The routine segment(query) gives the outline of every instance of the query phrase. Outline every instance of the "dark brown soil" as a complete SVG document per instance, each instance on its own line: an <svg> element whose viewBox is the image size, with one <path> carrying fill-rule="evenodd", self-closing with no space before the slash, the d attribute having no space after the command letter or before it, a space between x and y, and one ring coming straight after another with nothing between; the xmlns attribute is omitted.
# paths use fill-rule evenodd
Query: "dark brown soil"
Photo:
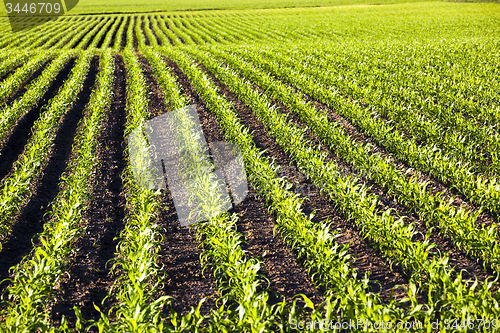
<svg viewBox="0 0 500 333"><path fill-rule="evenodd" d="M155 18L151 17L150 16L149 24L149 28L154 37L155 37L157 42L159 46L163 46L162 43L161 39L158 37L157 33L153 28L153 24L152 20Z"/></svg>
<svg viewBox="0 0 500 333"><path fill-rule="evenodd" d="M77 100L60 121L58 125L53 148L44 168L42 175L36 179L32 187L32 197L14 223L11 232L2 241L3 249L0 258L0 280L9 277L9 268L19 263L23 257L32 250L32 238L38 233L42 232L45 220L44 215L51 209L50 204L59 191L58 185L62 174L65 170L71 157L72 147L79 122L82 117L85 107L89 100L95 82L97 71L97 61L95 57L91 64L90 72L85 81L83 90L77 95ZM35 246L39 239L34 239ZM3 282L2 289L7 285Z"/></svg>
<svg viewBox="0 0 500 333"><path fill-rule="evenodd" d="M106 36L113 27L114 23L120 18L116 17L115 16L115 20L109 25L107 32L104 33L101 37L100 41L96 44L96 48L101 48L104 41L105 41L106 37ZM114 30L113 35L117 32L115 31ZM113 39L114 38L110 39L113 40Z"/></svg>
<svg viewBox="0 0 500 333"><path fill-rule="evenodd" d="M26 144L31 136L32 127L34 123L39 117L43 108L58 92L60 88L66 80L70 73L75 61L75 58L69 60L55 78L52 85L37 103L35 107L27 111L16 123L12 128L9 134L1 146L0 153L0 179L2 179L12 171L13 165L23 151ZM15 93L21 93L20 91Z"/></svg>
<svg viewBox="0 0 500 333"><path fill-rule="evenodd" d="M141 30L143 35L145 39L145 44L146 46L150 46L150 41L148 37L145 32L145 21L144 17L142 17L141 22Z"/></svg>
<svg viewBox="0 0 500 333"><path fill-rule="evenodd" d="M121 43L120 50L123 50L125 47L126 46L127 34L128 27L130 23L131 19L131 17L125 17L124 19L128 21L125 24L124 28L122 32L122 38Z"/></svg>
<svg viewBox="0 0 500 333"><path fill-rule="evenodd" d="M133 38L133 47L136 51L138 47L138 42L136 33L135 32L135 26L137 23L137 17L132 15L131 20L133 19L134 24L133 33L132 32Z"/></svg>
<svg viewBox="0 0 500 333"><path fill-rule="evenodd" d="M114 258L117 244L116 239L123 227L123 220L125 216L125 200L121 178L125 167L123 142L124 134L126 93L125 86L125 67L121 57L116 57L115 76L113 91L113 100L100 137L98 139L98 163L100 167L92 184L94 188L90 205L86 214L86 233L75 242L74 247L80 250L70 259L69 277L65 276L60 283L58 298L62 299L52 308L52 316L58 323L63 314L68 320L70 327L74 327L76 320L72 307L76 306L80 307L83 317L87 320L99 320L99 314L94 307L94 303L106 312L113 305L114 299L108 299L103 306L102 302L113 284L114 279L109 273L112 264L107 262Z"/></svg>

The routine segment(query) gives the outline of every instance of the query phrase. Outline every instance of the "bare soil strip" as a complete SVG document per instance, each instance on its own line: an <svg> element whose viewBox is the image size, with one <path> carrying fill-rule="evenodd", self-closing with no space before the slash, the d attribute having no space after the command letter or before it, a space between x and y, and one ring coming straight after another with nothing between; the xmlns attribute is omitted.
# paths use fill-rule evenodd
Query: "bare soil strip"
<svg viewBox="0 0 500 333"><path fill-rule="evenodd" d="M71 328L75 326L76 320L72 307L76 305L81 309L83 317L88 320L97 320L100 316L93 306L94 302L104 311L108 311L114 301L110 299L102 307L101 302L106 296L114 281L113 277L109 275L109 270L112 264L105 265L110 259L114 258L117 244L115 239L123 228L123 220L125 216L125 200L121 178L125 165L123 140L124 136L126 92L125 87L125 67L121 57L116 57L115 78L113 89L113 99L101 136L97 139L99 143L98 157L100 168L96 175L91 203L86 214L87 224L86 233L74 243L74 247L80 250L71 259L71 265L68 271L70 277L63 277L59 287L59 301L52 309L52 317L55 322L59 322L63 314L67 319Z"/></svg>
<svg viewBox="0 0 500 333"><path fill-rule="evenodd" d="M280 301L285 297L288 301L297 294L302 293L309 297L317 305L323 300L321 296L317 295L313 284L305 269L297 263L297 258L283 243L281 237L275 237L273 232L275 225L273 218L265 207L263 202L254 195L249 195L245 200L232 210L240 216L238 227L245 237L246 244L242 244L243 248L248 251L254 256L260 257L264 265L261 269L261 273L269 279L269 289L278 295L271 295L270 304ZM169 66L178 78L185 94L195 102L205 136L208 142L223 140L223 136L214 114L208 110L205 104L194 90L187 77L174 62L169 61Z"/></svg>
<svg viewBox="0 0 500 333"><path fill-rule="evenodd" d="M145 27L145 21L144 17L142 17L141 22L141 30L143 35L145 39L145 45L147 46L151 46L151 43L147 35L146 36Z"/></svg>
<svg viewBox="0 0 500 333"><path fill-rule="evenodd" d="M121 41L120 50L123 50L125 47L126 46L127 34L128 27L130 23L131 19L131 17L125 17L124 19L128 21L125 24L124 28L122 32L122 37ZM119 29L119 27L117 30L117 34Z"/></svg>
<svg viewBox="0 0 500 333"><path fill-rule="evenodd" d="M445 201L449 202L453 198L452 206L457 207L463 206L470 211L478 211L479 207L467 201L465 197L455 189L450 189L450 187L438 181L434 178L420 171L417 171L406 164L396 159L383 148L376 144L372 139L361 132L333 110L329 108L325 105L319 102L312 100L309 96L303 95L306 99L310 101L316 106L327 112L330 119L339 123L343 126L347 133L353 137L359 142L369 143L373 146L371 152L381 154L382 158L387 159L400 170L404 172L408 181L412 177L417 177L418 181L429 183L428 189L433 188L431 194L436 195L440 192ZM497 218L488 211L483 211L479 216L477 220L477 225L490 225L499 223ZM464 253L456 250L453 250L469 260L468 261L473 262L475 267L479 266L490 275L494 275L494 271L489 268L484 269L482 260L476 264L475 259L471 258ZM454 247L450 239L444 238L439 242L444 242L449 249ZM416 214L413 214L416 219ZM440 238L441 236L436 236Z"/></svg>
<svg viewBox="0 0 500 333"><path fill-rule="evenodd" d="M71 108L63 117L59 123L50 157L48 159L42 175L35 180L31 199L13 224L12 231L2 242L3 248L0 258L0 280L9 277L9 268L19 263L31 250L33 246L32 239L36 234L42 232L45 220L44 215L51 209L50 204L57 194L59 190L58 186L61 175L65 170L71 158L72 146L74 142L74 136L78 128L78 124L83 115L84 109L90 98L97 74L97 58L93 58L89 73L84 83L84 88L78 95L77 100ZM4 282L0 288L3 289L8 284ZM36 237L33 241L37 245L38 240Z"/></svg>
<svg viewBox="0 0 500 333"><path fill-rule="evenodd" d="M2 179L9 174L12 170L13 165L23 151L26 144L31 136L31 133L34 122L38 119L42 111L43 107L47 104L49 100L56 96L60 88L67 79L76 59L70 59L54 79L53 84L47 91L41 99L37 102L37 106L26 112L17 122L13 127L5 141L2 144L0 150L0 179Z"/></svg>
<svg viewBox="0 0 500 333"><path fill-rule="evenodd" d="M157 33L153 28L153 22L154 18L155 17L151 16L149 22L149 28L154 37L155 37L158 44L158 45L163 46L162 43L161 39L158 37Z"/></svg>

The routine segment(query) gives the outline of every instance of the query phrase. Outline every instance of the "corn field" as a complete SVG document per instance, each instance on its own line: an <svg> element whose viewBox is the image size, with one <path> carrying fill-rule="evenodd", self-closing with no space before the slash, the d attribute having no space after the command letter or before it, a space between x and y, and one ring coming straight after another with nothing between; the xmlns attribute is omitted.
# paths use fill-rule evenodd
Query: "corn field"
<svg viewBox="0 0 500 333"><path fill-rule="evenodd" d="M500 332L500 295L497 291L500 268L500 134L500 12L497 4L438 3L389 5L64 16L23 31L0 35L0 273L1 277L0 332ZM194 104L207 142L226 141L240 148L250 191L244 201L224 213L210 213L224 204L202 171L212 169L212 161L188 130L179 130L178 138L191 141L191 152L182 158L196 167L187 191L205 200L201 208L207 219L187 227L180 227L170 190L144 188L135 177L128 145L131 133L152 118ZM194 121L187 113L178 119L187 128ZM8 30L9 20L0 16L1 29Z"/></svg>

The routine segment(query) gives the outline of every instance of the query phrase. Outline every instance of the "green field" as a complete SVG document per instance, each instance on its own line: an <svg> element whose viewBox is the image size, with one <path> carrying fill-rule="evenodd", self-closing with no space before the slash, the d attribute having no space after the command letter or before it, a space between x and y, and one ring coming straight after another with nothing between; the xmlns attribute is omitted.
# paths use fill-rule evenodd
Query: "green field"
<svg viewBox="0 0 500 333"><path fill-rule="evenodd" d="M500 332L500 230L500 5L496 3L381 1L362 0L249 2L221 1L137 3L120 1L104 3L84 0L67 15L42 23L35 18L20 18L16 24L26 29L12 33L8 18L0 17L0 138L0 274L2 297L0 304L0 332L323 332ZM241 200L229 175L237 168L246 174L236 177L250 189ZM234 158L222 161L215 157L219 141L229 144ZM147 127L157 116L172 116L177 127ZM170 132L170 140L157 144L151 134Z"/></svg>
<svg viewBox="0 0 500 333"><path fill-rule="evenodd" d="M201 1L192 0L182 1L167 0L167 1L156 0L144 2L140 2L128 0L111 0L106 2L93 0L80 0L78 4L70 13L71 15L82 14L117 13L151 12L189 10L216 10L239 9L274 8L286 8L338 6L367 4L372 5L385 4L389 4L401 2L414 2L405 0L320 0L306 1L302 0L256 1L247 0L241 1L205 0ZM6 15L4 3L0 7L0 15Z"/></svg>

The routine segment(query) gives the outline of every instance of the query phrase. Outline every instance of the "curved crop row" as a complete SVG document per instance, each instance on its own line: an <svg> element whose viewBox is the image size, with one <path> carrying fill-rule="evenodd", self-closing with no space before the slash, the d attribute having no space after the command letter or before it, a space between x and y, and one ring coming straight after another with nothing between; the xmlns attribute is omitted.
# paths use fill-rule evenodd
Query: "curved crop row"
<svg viewBox="0 0 500 333"><path fill-rule="evenodd" d="M93 177L97 163L97 142L95 138L100 134L104 117L111 100L114 68L114 60L110 51L102 54L100 58L100 72L98 76L96 88L86 109L86 114L80 123L81 129L77 134L72 150L75 156L66 170L59 187L60 191L52 203L51 220L44 225L44 232L39 236L40 244L33 249L14 270L14 276L7 290L8 296L8 306L3 312L5 319L2 324L2 331L12 332L21 331L34 331L38 328L47 331L50 326L50 315L47 310L55 292L55 287L58 281L66 271L69 255L74 252L72 245L73 241L82 234L85 222L83 216L90 199L92 188L88 185ZM62 324L63 328L65 324L64 318Z"/></svg>
<svg viewBox="0 0 500 333"><path fill-rule="evenodd" d="M22 63L30 57L33 56L33 53L28 51L20 52L21 53L12 54L11 51L8 51L8 55L1 60L0 65L0 76L4 75L18 65L22 64Z"/></svg>
<svg viewBox="0 0 500 333"><path fill-rule="evenodd" d="M91 43L88 47L89 48L96 48L99 43L102 39L105 34L108 34L111 25L117 21L118 21L118 17L108 17L104 26L100 27L100 31L94 36Z"/></svg>
<svg viewBox="0 0 500 333"><path fill-rule="evenodd" d="M78 94L81 90L90 67L90 62L93 56L93 52L89 51L80 55L70 77L64 84L57 95L50 100L43 113L35 123L33 133L23 153L15 164L14 169L11 175L3 180L3 186L0 192L0 235L4 235L9 231L15 215L22 207L31 194L30 190L34 179L41 174L46 159L49 155L53 142L57 128L57 124L61 118L74 102Z"/></svg>
<svg viewBox="0 0 500 333"><path fill-rule="evenodd" d="M121 50L122 39L123 37L123 32L128 21L129 21L129 17L128 16L124 16L122 22L119 27L114 38L114 43L112 48L114 52L117 52Z"/></svg>
<svg viewBox="0 0 500 333"><path fill-rule="evenodd" d="M116 17L115 21L111 27L106 33L105 37L100 47L101 49L108 48L109 48L112 42L114 37L115 39L118 38L118 35L115 36L115 33L123 21L125 17L120 16Z"/></svg>

